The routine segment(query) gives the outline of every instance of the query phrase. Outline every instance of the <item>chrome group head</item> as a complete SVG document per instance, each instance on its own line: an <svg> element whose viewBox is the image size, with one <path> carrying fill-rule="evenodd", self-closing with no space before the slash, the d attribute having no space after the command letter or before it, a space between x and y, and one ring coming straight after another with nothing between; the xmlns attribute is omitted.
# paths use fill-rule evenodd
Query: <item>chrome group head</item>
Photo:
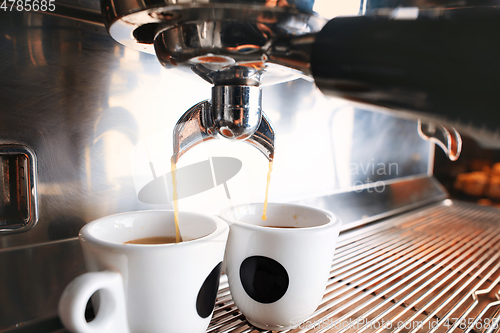
<svg viewBox="0 0 500 333"><path fill-rule="evenodd" d="M303 51L312 43L311 34L320 30L326 21L312 11L314 0L265 1L231 0L168 0L147 3L128 0L104 0L102 4L107 26L112 37L124 45L156 55L160 63L166 68L175 68L195 74L212 84L212 99L193 106L181 117L174 130L174 156L176 160L194 145L207 140L219 138L248 142L257 148L271 161L274 155L274 131L270 121L262 110L262 86L283 82L310 75L308 69L309 53Z"/></svg>

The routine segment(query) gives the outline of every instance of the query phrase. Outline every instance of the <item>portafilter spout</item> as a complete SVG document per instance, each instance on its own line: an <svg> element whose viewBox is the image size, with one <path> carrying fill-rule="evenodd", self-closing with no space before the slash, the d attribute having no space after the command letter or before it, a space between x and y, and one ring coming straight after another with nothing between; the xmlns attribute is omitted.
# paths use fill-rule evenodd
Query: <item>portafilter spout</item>
<svg viewBox="0 0 500 333"><path fill-rule="evenodd" d="M217 85L212 88L212 99L200 102L188 110L178 121L173 131L174 147L174 162L178 161L180 157L190 149L200 143L213 139L223 139L243 141L252 145L260 151L272 162L274 155L274 130L268 118L262 110L262 93L260 87L247 85Z"/></svg>

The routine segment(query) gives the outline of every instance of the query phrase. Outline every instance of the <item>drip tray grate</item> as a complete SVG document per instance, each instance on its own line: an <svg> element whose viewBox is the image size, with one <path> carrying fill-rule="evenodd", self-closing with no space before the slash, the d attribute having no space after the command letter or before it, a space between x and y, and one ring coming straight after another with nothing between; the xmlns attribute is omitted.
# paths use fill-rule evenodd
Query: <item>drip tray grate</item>
<svg viewBox="0 0 500 333"><path fill-rule="evenodd" d="M418 332L500 332L500 318L500 237L500 210L459 202L448 201L376 224L342 234L337 247L327 288L321 304L311 318L294 329L286 332ZM213 318L207 332L265 332L250 325L232 301L227 282L223 275Z"/></svg>

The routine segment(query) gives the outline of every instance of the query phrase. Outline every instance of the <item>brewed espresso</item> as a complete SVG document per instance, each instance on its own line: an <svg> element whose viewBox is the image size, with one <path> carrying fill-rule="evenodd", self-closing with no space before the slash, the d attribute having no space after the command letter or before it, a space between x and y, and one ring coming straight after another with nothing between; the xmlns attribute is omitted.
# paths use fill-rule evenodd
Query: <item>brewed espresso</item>
<svg viewBox="0 0 500 333"><path fill-rule="evenodd" d="M124 244L163 244L176 243L180 243L176 240L176 236L156 236L154 237L148 237L140 238L124 242ZM185 242L193 240L198 239L198 237L194 238L186 238L184 237L180 242Z"/></svg>
<svg viewBox="0 0 500 333"><path fill-rule="evenodd" d="M136 239L125 242L123 243L126 244L161 244L176 243L176 237L168 236L158 236L154 237L148 237Z"/></svg>

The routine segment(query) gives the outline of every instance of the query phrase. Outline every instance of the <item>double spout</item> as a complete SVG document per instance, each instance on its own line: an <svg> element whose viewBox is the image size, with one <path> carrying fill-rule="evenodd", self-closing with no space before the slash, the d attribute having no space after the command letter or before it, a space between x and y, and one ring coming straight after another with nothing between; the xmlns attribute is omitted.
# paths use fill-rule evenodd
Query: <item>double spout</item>
<svg viewBox="0 0 500 333"><path fill-rule="evenodd" d="M262 110L262 92L260 87L256 85L215 85L212 89L212 99L203 101L193 106L180 118L175 127L173 135L174 141L174 161L177 162L182 155L198 144L213 139L223 139L243 141L252 145L264 154L269 161L273 161L274 153L274 130L268 118Z"/></svg>

